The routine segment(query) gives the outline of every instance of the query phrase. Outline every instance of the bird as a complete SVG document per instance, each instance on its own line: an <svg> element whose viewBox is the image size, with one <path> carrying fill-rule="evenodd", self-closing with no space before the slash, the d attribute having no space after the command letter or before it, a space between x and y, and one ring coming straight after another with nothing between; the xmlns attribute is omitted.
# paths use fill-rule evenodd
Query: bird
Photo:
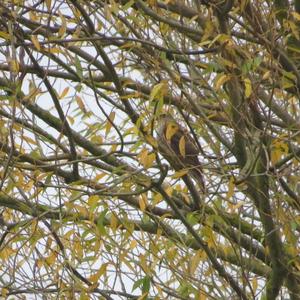
<svg viewBox="0 0 300 300"><path fill-rule="evenodd" d="M192 137L188 131L182 126L169 114L163 113L158 117L156 131L157 135L158 149L159 153L167 160L175 171L179 171L185 168L190 176L191 175L198 184L202 191L205 192L205 186L201 164L198 157L200 151L197 145Z"/></svg>

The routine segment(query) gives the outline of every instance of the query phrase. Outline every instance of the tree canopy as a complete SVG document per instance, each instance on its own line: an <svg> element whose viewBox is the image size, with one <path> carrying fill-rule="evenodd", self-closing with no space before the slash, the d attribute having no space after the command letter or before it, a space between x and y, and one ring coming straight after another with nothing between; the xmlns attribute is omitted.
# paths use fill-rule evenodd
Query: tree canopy
<svg viewBox="0 0 300 300"><path fill-rule="evenodd" d="M300 119L300 1L280 0L271 1L225 0L202 1L164 0L93 0L0 0L0 165L0 286L1 296L71 299L273 299L300 299L300 264L299 247L300 225L299 145ZM197 146L205 187L201 189L187 168L175 168L159 151L157 136L158 119L165 113L171 115ZM187 138L179 141L180 156L184 157Z"/></svg>

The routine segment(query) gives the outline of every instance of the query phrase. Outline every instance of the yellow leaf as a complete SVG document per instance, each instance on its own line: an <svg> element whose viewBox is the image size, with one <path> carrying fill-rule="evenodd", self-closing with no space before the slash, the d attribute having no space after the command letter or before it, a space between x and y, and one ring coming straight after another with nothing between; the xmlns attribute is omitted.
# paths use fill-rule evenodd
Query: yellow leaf
<svg viewBox="0 0 300 300"><path fill-rule="evenodd" d="M158 193L154 195L153 200L153 204L154 206L161 202L163 199L162 195Z"/></svg>
<svg viewBox="0 0 300 300"><path fill-rule="evenodd" d="M85 206L81 206L76 204L75 203L72 207L74 210L83 216L88 216L88 212L86 207Z"/></svg>
<svg viewBox="0 0 300 300"><path fill-rule="evenodd" d="M67 118L71 125L73 125L75 121L73 117L69 116L67 116Z"/></svg>
<svg viewBox="0 0 300 300"><path fill-rule="evenodd" d="M69 87L68 87L64 88L64 89L59 97L59 99L62 99L67 95L69 91Z"/></svg>
<svg viewBox="0 0 300 300"><path fill-rule="evenodd" d="M31 36L31 40L36 49L39 51L41 50L41 47L39 42L37 38L37 36L33 35Z"/></svg>
<svg viewBox="0 0 300 300"><path fill-rule="evenodd" d="M237 210L245 204L245 202L241 201L237 202L239 203L233 205L229 204L229 208L231 212L237 211Z"/></svg>
<svg viewBox="0 0 300 300"><path fill-rule="evenodd" d="M298 41L299 39L299 32L298 25L294 22L290 21L286 21L286 25L287 23L293 34L296 38Z"/></svg>
<svg viewBox="0 0 300 300"><path fill-rule="evenodd" d="M205 27L204 32L201 39L201 42L203 42L207 41L210 37L215 35L216 29L214 23L212 21L208 21L206 22L205 23Z"/></svg>
<svg viewBox="0 0 300 300"><path fill-rule="evenodd" d="M291 12L291 13L296 20L299 21L300 21L300 14L296 12Z"/></svg>
<svg viewBox="0 0 300 300"><path fill-rule="evenodd" d="M135 47L135 43L131 42L128 42L124 44L119 48L122 49L126 49Z"/></svg>
<svg viewBox="0 0 300 300"><path fill-rule="evenodd" d="M8 260L6 259L11 258L11 255L12 257L13 253L16 253L14 252L16 251L11 248L6 246L6 247L1 250L0 253L0 259L4 260Z"/></svg>
<svg viewBox="0 0 300 300"><path fill-rule="evenodd" d="M165 191L169 197L171 197L173 193L173 187L172 186L167 186L169 187L165 188Z"/></svg>
<svg viewBox="0 0 300 300"><path fill-rule="evenodd" d="M147 165L146 163L145 168L150 168L152 167L156 157L155 153L150 153L147 157Z"/></svg>
<svg viewBox="0 0 300 300"><path fill-rule="evenodd" d="M166 138L167 140L171 140L172 137L178 130L179 129L177 125L172 122L171 123L167 125L166 134Z"/></svg>
<svg viewBox="0 0 300 300"><path fill-rule="evenodd" d="M218 34L211 42L209 45L209 47L212 45L217 41L221 42L222 44L227 43L229 43L231 40L229 36L225 34Z"/></svg>
<svg viewBox="0 0 300 300"><path fill-rule="evenodd" d="M280 160L282 156L287 154L288 152L288 144L283 141L279 139L277 139L272 142L271 158L271 162L274 164L275 164Z"/></svg>
<svg viewBox="0 0 300 300"><path fill-rule="evenodd" d="M29 137L25 136L23 136L23 138L27 143L31 144L36 145L36 141Z"/></svg>
<svg viewBox="0 0 300 300"><path fill-rule="evenodd" d="M282 76L281 81L282 89L287 89L293 87L294 87L295 83L288 79L289 78L283 77Z"/></svg>
<svg viewBox="0 0 300 300"><path fill-rule="evenodd" d="M75 98L77 103L79 107L83 113L87 113L87 111L84 104L83 100L80 98L82 97L80 97L76 95L76 96Z"/></svg>
<svg viewBox="0 0 300 300"><path fill-rule="evenodd" d="M43 260L45 259L37 259L36 262L37 267L40 268L43 266L44 266L45 261Z"/></svg>
<svg viewBox="0 0 300 300"><path fill-rule="evenodd" d="M140 153L138 156L139 159L141 163L146 169L152 167L154 161L156 157L155 153L152 153L148 154L149 152L148 150L144 148Z"/></svg>
<svg viewBox="0 0 300 300"><path fill-rule="evenodd" d="M252 283L252 289L255 294L258 286L258 284L257 277L253 277L252 281L251 279Z"/></svg>
<svg viewBox="0 0 300 300"><path fill-rule="evenodd" d="M14 60L11 60L9 63L11 70L11 71L16 73L19 72L19 66L20 68L18 61Z"/></svg>
<svg viewBox="0 0 300 300"><path fill-rule="evenodd" d="M204 226L201 231L201 234L204 236L207 243L208 247L213 248L215 248L216 244L214 233L211 227L207 226Z"/></svg>
<svg viewBox="0 0 300 300"><path fill-rule="evenodd" d="M132 250L136 248L137 246L137 241L136 240L132 240L130 244L130 249Z"/></svg>
<svg viewBox="0 0 300 300"><path fill-rule="evenodd" d="M119 223L118 219L114 213L111 215L110 224L110 226L114 232L115 232L117 228Z"/></svg>
<svg viewBox="0 0 300 300"><path fill-rule="evenodd" d="M230 79L230 77L231 76L227 75L224 74L220 76L216 81L214 85L216 90L219 90L222 85Z"/></svg>
<svg viewBox="0 0 300 300"><path fill-rule="evenodd" d="M148 143L155 148L159 147L158 146L157 142L151 135L147 135L146 137L145 135L145 138Z"/></svg>
<svg viewBox="0 0 300 300"><path fill-rule="evenodd" d="M176 179L181 177L187 174L188 172L188 170L184 169L183 169L179 171L176 171L172 177L172 178Z"/></svg>
<svg viewBox="0 0 300 300"><path fill-rule="evenodd" d="M98 144L102 144L103 142L103 137L98 135L94 135L91 137L91 141L94 143Z"/></svg>
<svg viewBox="0 0 300 300"><path fill-rule="evenodd" d="M170 26L168 24L160 22L159 25L159 29L162 35L164 36L169 34L170 30Z"/></svg>
<svg viewBox="0 0 300 300"><path fill-rule="evenodd" d="M145 292L140 296L139 297L137 300L146 300L149 292Z"/></svg>
<svg viewBox="0 0 300 300"><path fill-rule="evenodd" d="M208 298L207 293L201 290L200 289L197 300L207 300Z"/></svg>
<svg viewBox="0 0 300 300"><path fill-rule="evenodd" d="M204 254L203 256L203 251L201 250L197 250L194 256L191 258L190 263L190 274L193 275L194 275L194 274L196 270L199 265L200 261L202 261L205 256Z"/></svg>
<svg viewBox="0 0 300 300"><path fill-rule="evenodd" d="M128 94L127 94L120 97L122 100L126 100L130 99L139 98L141 97L141 93L137 92L132 93Z"/></svg>
<svg viewBox="0 0 300 300"><path fill-rule="evenodd" d="M46 4L48 11L51 11L51 1L53 0L46 0Z"/></svg>
<svg viewBox="0 0 300 300"><path fill-rule="evenodd" d="M146 158L148 154L148 150L145 148L144 147L138 155L138 157L142 165L144 165L146 160Z"/></svg>
<svg viewBox="0 0 300 300"><path fill-rule="evenodd" d="M6 40L10 40L10 35L7 33L3 31L0 31L0 38L2 38Z"/></svg>
<svg viewBox="0 0 300 300"><path fill-rule="evenodd" d="M78 299L83 300L90 300L89 294L87 292L81 291L80 294L80 298ZM91 290L92 287L94 289L98 287L96 286L90 285L88 289L89 290ZM72 298L72 294L70 297Z"/></svg>
<svg viewBox="0 0 300 300"><path fill-rule="evenodd" d="M70 240L71 236L73 236L75 232L76 231L72 229L70 230L63 235L64 239L66 240Z"/></svg>
<svg viewBox="0 0 300 300"><path fill-rule="evenodd" d="M34 82L30 81L29 84L29 91L28 95L26 95L24 100L26 101L29 100L30 102L34 102L37 96L42 93L42 90L41 89L36 87Z"/></svg>
<svg viewBox="0 0 300 300"><path fill-rule="evenodd" d="M2 288L1 291L1 296L6 299L7 294L8 296L9 290L6 288Z"/></svg>
<svg viewBox="0 0 300 300"><path fill-rule="evenodd" d="M167 81L164 80L159 83L155 85L151 91L149 100L151 101L156 98L161 98L167 94L168 90L168 86Z"/></svg>
<svg viewBox="0 0 300 300"><path fill-rule="evenodd" d="M45 251L48 252L51 248L52 250L52 246L53 240L51 237L48 237L46 243L45 247Z"/></svg>
<svg viewBox="0 0 300 300"><path fill-rule="evenodd" d="M25 184L23 188L25 192L26 191L27 193L27 191L31 191L34 185L34 181L32 180L31 180Z"/></svg>
<svg viewBox="0 0 300 300"><path fill-rule="evenodd" d="M94 179L95 181L99 182L103 177L107 175L106 173L99 173L101 174L97 174Z"/></svg>
<svg viewBox="0 0 300 300"><path fill-rule="evenodd" d="M110 114L106 123L105 131L105 135L106 137L109 133L111 129L112 125L112 124L114 121L115 116L115 112L113 110Z"/></svg>
<svg viewBox="0 0 300 300"><path fill-rule="evenodd" d="M56 47L52 47L48 48L46 48L44 49L50 53L55 54L63 53L63 52L60 48Z"/></svg>
<svg viewBox="0 0 300 300"><path fill-rule="evenodd" d="M82 258L83 256L83 248L81 242L77 240L76 239L73 243L73 249L75 253L78 258ZM73 252L72 254L74 254Z"/></svg>
<svg viewBox="0 0 300 300"><path fill-rule="evenodd" d="M266 80L270 78L271 71L270 73L270 71L266 71L268 72L265 72L262 78L264 80Z"/></svg>
<svg viewBox="0 0 300 300"><path fill-rule="evenodd" d="M251 96L250 95L252 94L252 86L251 82L249 78L245 78L247 79L244 79L245 91L245 95L247 98Z"/></svg>
<svg viewBox="0 0 300 300"><path fill-rule="evenodd" d="M168 259L170 262L174 261L174 260L176 257L178 253L177 248L173 247L171 249L170 247L168 251L167 249L166 255Z"/></svg>
<svg viewBox="0 0 300 300"><path fill-rule="evenodd" d="M54 252L52 252L49 256L45 258L45 262L50 266L54 264L56 260L57 254Z"/></svg>
<svg viewBox="0 0 300 300"><path fill-rule="evenodd" d="M100 199L98 195L93 195L89 197L87 202L89 206L93 207L96 206L97 202L98 204L99 199Z"/></svg>
<svg viewBox="0 0 300 300"><path fill-rule="evenodd" d="M147 198L145 194L142 194L139 198L139 206L141 210L141 211L145 211L145 210L147 207Z"/></svg>
<svg viewBox="0 0 300 300"><path fill-rule="evenodd" d="M39 19L36 14L33 10L30 10L29 12L29 16L31 21L38 22L39 20Z"/></svg>
<svg viewBox="0 0 300 300"><path fill-rule="evenodd" d="M62 15L60 11L59 14L59 15L61 19L61 26L58 32L58 36L61 37L66 33L67 23L65 18L63 14Z"/></svg>
<svg viewBox="0 0 300 300"><path fill-rule="evenodd" d="M105 263L103 264L102 264L99 270L99 272L100 276L106 273L107 268L108 264L109 263Z"/></svg>
<svg viewBox="0 0 300 300"><path fill-rule="evenodd" d="M228 191L226 195L226 199L228 200L229 199L233 196L234 192L235 185L234 182L234 177L231 176L229 182L228 187Z"/></svg>
<svg viewBox="0 0 300 300"><path fill-rule="evenodd" d="M110 152L115 152L118 146L118 144L115 144L111 146Z"/></svg>
<svg viewBox="0 0 300 300"><path fill-rule="evenodd" d="M147 264L147 259L146 255L142 254L139 255L140 265L145 273L147 274L151 272L149 269L148 265Z"/></svg>
<svg viewBox="0 0 300 300"><path fill-rule="evenodd" d="M89 282L90 280L93 284L94 283L98 282L99 278L104 274L106 273L107 267L107 265L109 264L106 263L102 264L99 270L94 274L89 277Z"/></svg>
<svg viewBox="0 0 300 300"><path fill-rule="evenodd" d="M186 147L184 146L186 145L185 142L185 138L183 135L180 139L179 144L179 151L182 156L185 157L186 153L185 152Z"/></svg>

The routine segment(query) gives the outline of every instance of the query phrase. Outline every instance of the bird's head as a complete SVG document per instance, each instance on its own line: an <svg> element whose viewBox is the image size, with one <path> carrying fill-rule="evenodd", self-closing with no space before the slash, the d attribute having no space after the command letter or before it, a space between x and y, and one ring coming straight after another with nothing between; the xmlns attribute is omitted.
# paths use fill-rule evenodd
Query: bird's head
<svg viewBox="0 0 300 300"><path fill-rule="evenodd" d="M172 115L168 113L162 113L162 115L161 113L157 119L158 124L162 124L164 125L168 123L168 124L171 123L175 123L176 125L176 122Z"/></svg>
<svg viewBox="0 0 300 300"><path fill-rule="evenodd" d="M167 113L162 113L157 119L157 123L156 132L160 135L166 135L166 134L171 137L179 128L179 126L175 119L171 115Z"/></svg>

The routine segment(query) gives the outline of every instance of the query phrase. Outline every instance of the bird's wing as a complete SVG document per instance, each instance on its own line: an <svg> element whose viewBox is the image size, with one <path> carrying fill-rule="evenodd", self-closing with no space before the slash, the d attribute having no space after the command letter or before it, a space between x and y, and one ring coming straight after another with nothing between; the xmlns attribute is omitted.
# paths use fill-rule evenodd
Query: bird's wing
<svg viewBox="0 0 300 300"><path fill-rule="evenodd" d="M175 151L175 153L180 153L182 154L180 150L180 141L184 136L185 156L189 157L190 156L196 156L199 154L199 150L197 146L192 138L187 131L180 127L179 127L177 131L173 134L170 140L170 144L173 151Z"/></svg>

